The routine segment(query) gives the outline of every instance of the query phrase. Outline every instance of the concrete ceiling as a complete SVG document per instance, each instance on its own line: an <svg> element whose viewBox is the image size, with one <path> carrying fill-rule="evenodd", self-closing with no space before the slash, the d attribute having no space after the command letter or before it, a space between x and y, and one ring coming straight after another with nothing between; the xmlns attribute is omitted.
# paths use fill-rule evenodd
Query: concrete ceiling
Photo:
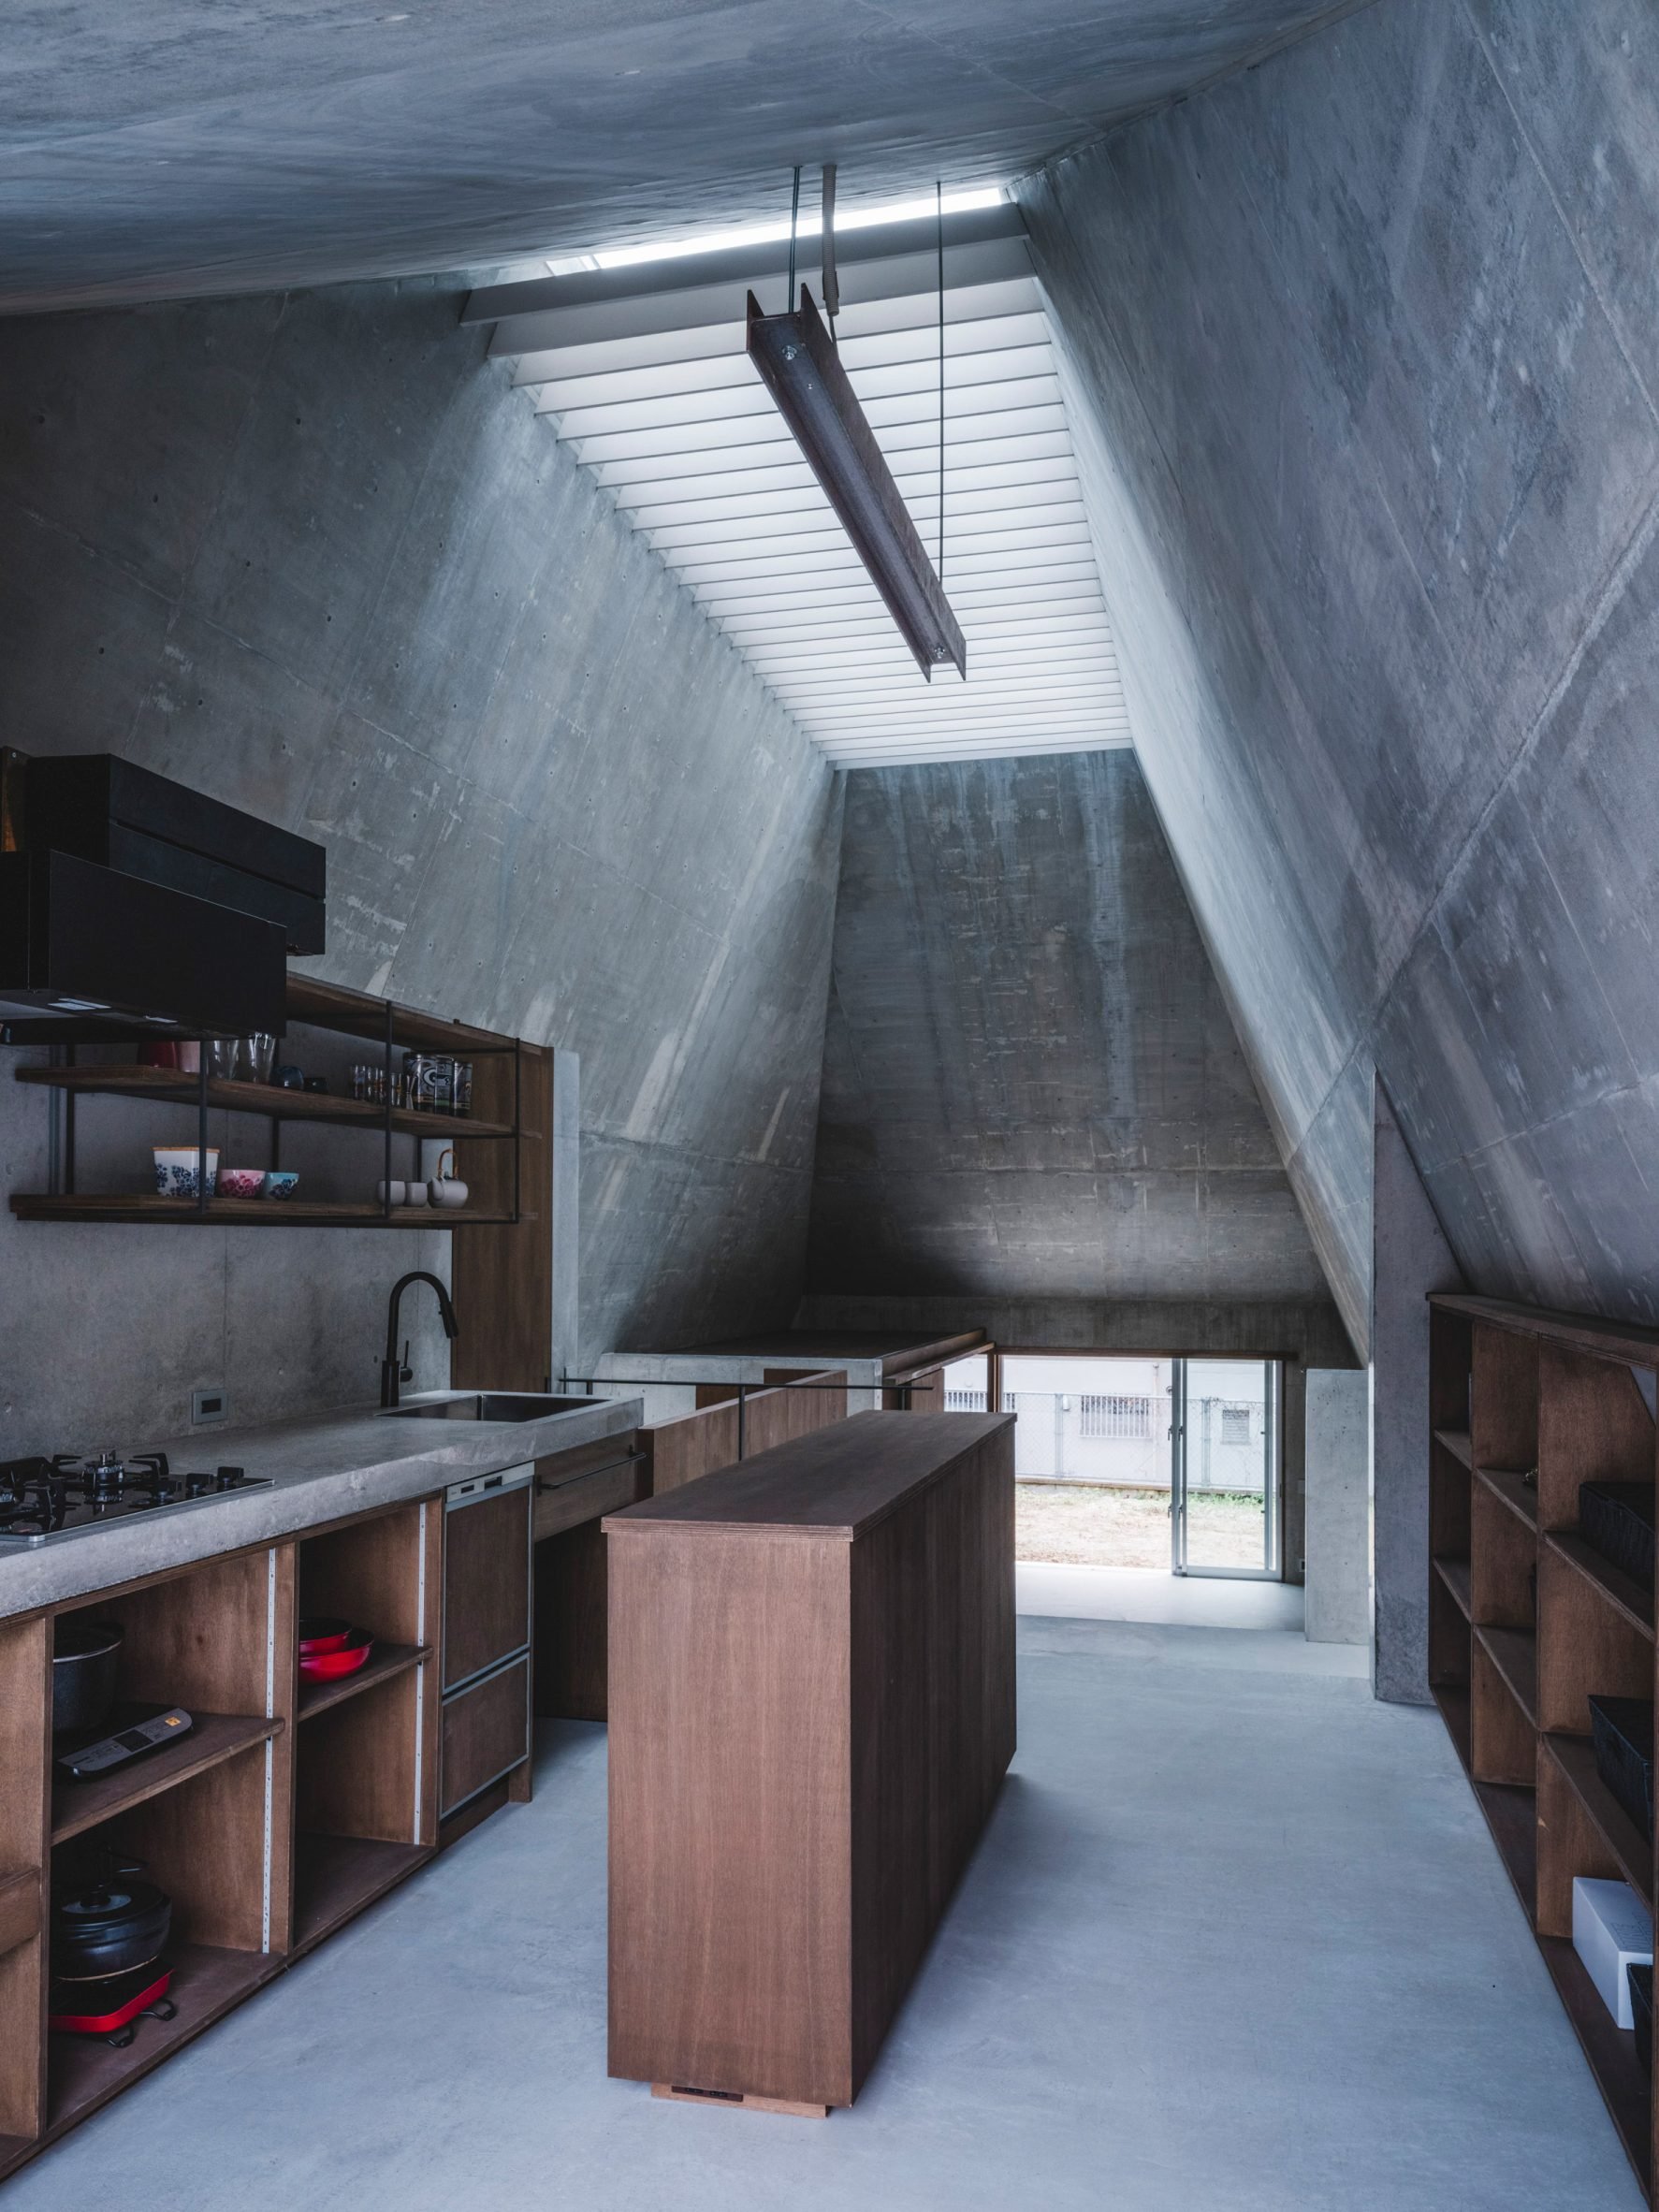
<svg viewBox="0 0 1659 2212"><path fill-rule="evenodd" d="M1190 89L1350 7L1301 0L22 0L7 11L0 97L0 309L13 313L460 268L606 244L678 226L778 216L792 163L839 159L845 196L885 199L932 182L986 182L1015 172L1115 119Z"/></svg>

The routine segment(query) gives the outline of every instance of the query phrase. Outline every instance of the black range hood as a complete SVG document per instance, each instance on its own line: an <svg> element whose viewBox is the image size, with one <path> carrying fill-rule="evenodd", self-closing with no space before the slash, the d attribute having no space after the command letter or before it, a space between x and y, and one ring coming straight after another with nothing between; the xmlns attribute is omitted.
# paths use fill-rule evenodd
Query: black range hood
<svg viewBox="0 0 1659 2212"><path fill-rule="evenodd" d="M22 850L57 851L282 925L290 954L320 953L325 946L326 851L323 847L119 758L106 754L30 757L22 768Z"/></svg>
<svg viewBox="0 0 1659 2212"><path fill-rule="evenodd" d="M8 1043L174 1036L281 1034L285 1030L286 941L280 926L63 853L0 854L0 1041Z"/></svg>
<svg viewBox="0 0 1659 2212"><path fill-rule="evenodd" d="M0 757L0 1043L284 1033L287 953L321 949L326 856L323 849L109 755L29 760L12 751Z"/></svg>

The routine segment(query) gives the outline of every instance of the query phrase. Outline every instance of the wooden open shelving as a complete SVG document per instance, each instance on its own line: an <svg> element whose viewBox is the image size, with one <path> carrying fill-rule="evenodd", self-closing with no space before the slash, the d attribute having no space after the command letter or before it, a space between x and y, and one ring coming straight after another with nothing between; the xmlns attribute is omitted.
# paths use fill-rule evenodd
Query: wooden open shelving
<svg viewBox="0 0 1659 2212"><path fill-rule="evenodd" d="M1490 1626L1476 1625L1474 1634L1492 1661L1498 1674L1534 1730L1537 1728L1537 1638L1532 1632Z"/></svg>
<svg viewBox="0 0 1659 2212"><path fill-rule="evenodd" d="M378 1132L385 1127L385 1110L371 1100L301 1091L221 1077L210 1077L206 1088L209 1108ZM107 1063L72 1068L22 1067L15 1071L19 1083L87 1096L116 1097L138 1102L195 1106L200 1101L197 1077L169 1070ZM513 1124L396 1107L389 1117L394 1133L453 1142L458 1139L510 1139L517 1133Z"/></svg>
<svg viewBox="0 0 1659 2212"><path fill-rule="evenodd" d="M85 1783L53 1777L51 1843L59 1844L118 1815L280 1733L284 1724L279 1718L230 1715L192 1711L192 1730L176 1744L165 1745L135 1764Z"/></svg>
<svg viewBox="0 0 1659 2212"><path fill-rule="evenodd" d="M546 1059L540 1049L519 1040L432 1016L386 1000L290 973L285 997L288 1022L369 1041L383 1055L388 1086L396 1048L482 1060L479 1098L493 1110L489 1114L449 1113L115 1061L18 1069L18 1082L56 1092L65 1099L63 1187L10 1194L10 1211L23 1222L227 1227L431 1230L515 1227L536 1216L523 1202L524 1140L539 1140L541 1130L524 1110L527 1079ZM278 1166L280 1130L288 1122L345 1128L384 1140L384 1158L371 1184L394 1180L392 1140L431 1142L482 1148L458 1155L464 1178L488 1195L462 1208L393 1207L370 1197L356 1201L211 1197L205 1202L144 1191L83 1191L75 1186L74 1113L78 1101L90 1097L195 1110L190 1147L207 1146L208 1113L221 1112L266 1117L271 1125L270 1168Z"/></svg>
<svg viewBox="0 0 1659 2212"><path fill-rule="evenodd" d="M433 1646L377 1642L369 1661L355 1673L333 1681L300 1681L297 1717L301 1723L376 1686L381 1682L433 1658Z"/></svg>
<svg viewBox="0 0 1659 2212"><path fill-rule="evenodd" d="M1433 1561L1434 1567L1444 1584L1450 1592L1460 1610L1467 1620L1471 1614L1471 1562L1466 1558L1436 1557Z"/></svg>
<svg viewBox="0 0 1659 2212"><path fill-rule="evenodd" d="M439 1841L438 1628L443 1589L443 1499L429 1498L382 1509L0 1623L0 2176L12 2170L155 2067L432 1856ZM109 1850L137 1860L172 1901L170 2020L141 2017L130 2045L48 2030L51 1885L99 1878ZM124 1630L117 1695L122 1703L182 1706L194 1718L190 1735L109 1777L83 1784L54 1777L51 1762L51 1647L56 1620L80 1614L118 1621ZM303 1684L298 1670L298 1623L308 1612L357 1619L380 1639L369 1666L333 1684Z"/></svg>
<svg viewBox="0 0 1659 2212"><path fill-rule="evenodd" d="M309 1834L297 1839L295 1869L295 1906L291 1955L296 1957L310 1949L388 1891L433 1855L433 1846L400 1843L382 1839Z"/></svg>
<svg viewBox="0 0 1659 2212"><path fill-rule="evenodd" d="M1652 1911L1654 1880L1652 1847L1599 1777L1590 1739L1547 1731L1541 1739L1548 1754L1567 1781L1583 1810L1619 1864L1622 1876Z"/></svg>
<svg viewBox="0 0 1659 2212"><path fill-rule="evenodd" d="M175 1972L170 1995L178 2007L171 2022L145 2020L134 2043L117 2049L99 2037L53 2037L45 2141L56 2138L158 2065L281 1971L283 1960L260 1952L186 1943L170 1946L168 1957Z"/></svg>
<svg viewBox="0 0 1659 2212"><path fill-rule="evenodd" d="M1590 1737L1589 1696L1598 1694L1652 1700L1656 1693L1653 1597L1586 1542L1579 1523L1579 1485L1589 1480L1656 1481L1655 1426L1632 1368L1659 1370L1659 1332L1448 1293L1431 1299L1429 1658L1433 1695L1622 2141L1645 2190L1654 2169L1655 2086L1637 2062L1634 2035L1616 2027L1572 1947L1572 1887L1575 1877L1623 1879L1652 1912L1656 1892L1654 1844L1628 1817L1599 1779Z"/></svg>
<svg viewBox="0 0 1659 2212"><path fill-rule="evenodd" d="M167 1198L153 1194L74 1194L58 1195L15 1194L9 1202L14 1215L23 1221L66 1221L188 1226L211 1225L263 1228L342 1227L448 1230L470 1226L506 1225L529 1217L472 1208L394 1207L388 1210L371 1201L309 1201L211 1198L204 1210L192 1200Z"/></svg>
<svg viewBox="0 0 1659 2212"><path fill-rule="evenodd" d="M1473 1471L1475 1479L1533 1530L1537 1527L1537 1507L1535 1489L1521 1473L1477 1464Z"/></svg>

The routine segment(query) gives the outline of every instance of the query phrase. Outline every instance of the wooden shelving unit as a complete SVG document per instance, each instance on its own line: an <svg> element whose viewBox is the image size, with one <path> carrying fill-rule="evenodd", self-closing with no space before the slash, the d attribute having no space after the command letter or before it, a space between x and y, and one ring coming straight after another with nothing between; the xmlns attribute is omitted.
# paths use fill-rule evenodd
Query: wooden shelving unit
<svg viewBox="0 0 1659 2212"><path fill-rule="evenodd" d="M348 1227L439 1230L510 1224L526 1216L471 1208L386 1208L371 1202L210 1199L204 1209L190 1201L148 1194L66 1194L61 1196L17 1194L10 1200L11 1210L19 1220L187 1226L210 1225L280 1229Z"/></svg>
<svg viewBox="0 0 1659 2212"><path fill-rule="evenodd" d="M1656 1693L1653 1597L1586 1542L1579 1521L1579 1485L1589 1480L1655 1483L1655 1425L1632 1369L1659 1370L1659 1332L1457 1294L1432 1299L1429 1661L1433 1695L1626 2151L1650 2199L1658 2097L1637 2061L1634 2035L1614 2026L1570 1942L1574 1878L1623 1879L1652 1911L1656 1889L1654 1842L1634 1825L1599 1780L1591 1741L1588 1696L1597 1694L1652 1700Z"/></svg>
<svg viewBox="0 0 1659 2212"><path fill-rule="evenodd" d="M298 1840L295 1870L295 1908L292 1954L298 1957L387 1892L433 1855L430 1848L380 1839L309 1834Z"/></svg>
<svg viewBox="0 0 1659 2212"><path fill-rule="evenodd" d="M385 1681L430 1660L434 1655L433 1646L377 1642L368 1663L356 1673L331 1681L301 1682L298 1692L298 1720L305 1721L374 1687Z"/></svg>
<svg viewBox="0 0 1659 2212"><path fill-rule="evenodd" d="M385 1110L369 1100L294 1090L243 1081L210 1076L206 1087L209 1108L374 1131L384 1127ZM62 1090L80 1097L108 1096L146 1103L197 1105L200 1088L197 1077L174 1071L114 1063L61 1069L28 1067L15 1070L19 1083ZM395 1107L390 1117L393 1133L444 1141L513 1138L514 1124Z"/></svg>
<svg viewBox="0 0 1659 2212"><path fill-rule="evenodd" d="M438 1724L437 1608L443 1571L443 1512L440 1501L370 1515L302 1539L298 1548L300 1616L342 1617L357 1622L378 1639L371 1661L358 1673L329 1684L298 1684L291 1954L298 1957L431 1857L437 1842Z"/></svg>
<svg viewBox="0 0 1659 2212"><path fill-rule="evenodd" d="M55 1847L280 1733L284 1723L275 1718L194 1712L192 1732L175 1746L142 1762L85 1783L53 1779L51 1841Z"/></svg>
<svg viewBox="0 0 1659 2212"><path fill-rule="evenodd" d="M20 1221L197 1227L441 1229L514 1227L535 1216L524 1204L523 1144L540 1138L539 1124L523 1111L528 1070L538 1069L546 1055L517 1039L444 1020L385 1000L291 974L287 987L288 1023L362 1039L382 1058L389 1089L399 1049L476 1059L475 1096L493 1109L486 1114L443 1113L113 1061L19 1069L18 1082L56 1092L67 1101L63 1186L51 1191L12 1193L10 1208ZM345 1128L383 1140L381 1169L369 1176L370 1186L395 1180L392 1141L436 1142L467 1146L465 1174L481 1195L466 1208L398 1207L373 1200L172 1198L147 1191L83 1191L75 1187L73 1118L79 1099L113 1098L133 1104L193 1109L192 1144L207 1149L209 1113L219 1111L265 1117L271 1128L269 1167L280 1166L281 1129L288 1123Z"/></svg>
<svg viewBox="0 0 1659 2212"><path fill-rule="evenodd" d="M162 2062L280 1972L284 1962L268 1955L204 1944L182 1943L168 1951L175 1973L171 1993L179 2009L170 2022L146 2020L143 2030L126 2048L115 2048L99 2038L54 2037L45 2143L55 2139Z"/></svg>
<svg viewBox="0 0 1659 2212"><path fill-rule="evenodd" d="M271 1546L256 1547L0 1623L0 2177L157 2066L432 1856L436 1847L440 1748L437 1647L443 1583L443 1500L435 1498L370 1512ZM172 1901L170 2020L142 2018L129 2045L47 2030L51 1882L96 1878L109 1849L137 1859ZM121 1623L120 1702L184 1706L195 1723L189 1735L105 1780L80 1784L52 1777L51 1658L55 1620L78 1613ZM348 1616L378 1638L369 1666L336 1683L303 1684L298 1670L298 1621L307 1613Z"/></svg>

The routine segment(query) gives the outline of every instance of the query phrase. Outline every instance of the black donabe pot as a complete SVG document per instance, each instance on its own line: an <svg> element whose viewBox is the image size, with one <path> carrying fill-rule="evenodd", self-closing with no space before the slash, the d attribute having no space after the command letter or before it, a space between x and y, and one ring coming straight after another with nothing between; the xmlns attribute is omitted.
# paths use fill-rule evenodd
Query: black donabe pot
<svg viewBox="0 0 1659 2212"><path fill-rule="evenodd" d="M54 1977L64 1981L81 1981L123 1972L156 1958L166 1945L170 1928L171 1899L154 1885L132 1879L127 1871L113 1870L106 1881L63 1894L54 1899L52 1912L51 1965Z"/></svg>
<svg viewBox="0 0 1659 2212"><path fill-rule="evenodd" d="M54 1733L95 1729L105 1720L113 1705L124 1630L118 1623L59 1619L54 1625L54 1651L52 1675L52 1723Z"/></svg>

